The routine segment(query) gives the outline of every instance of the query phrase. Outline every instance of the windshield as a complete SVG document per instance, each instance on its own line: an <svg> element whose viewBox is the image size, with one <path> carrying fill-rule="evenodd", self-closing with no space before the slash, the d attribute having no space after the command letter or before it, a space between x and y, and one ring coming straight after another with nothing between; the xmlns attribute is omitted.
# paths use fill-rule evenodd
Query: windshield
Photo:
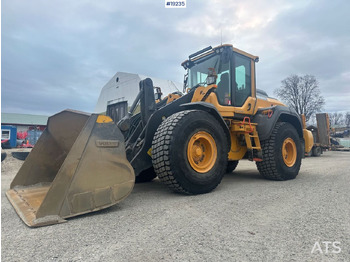
<svg viewBox="0 0 350 262"><path fill-rule="evenodd" d="M209 72L209 68L214 68L216 73L218 77L217 76L216 84L218 84L225 73L229 76L230 64L230 59L224 59L229 61L225 62L227 63L223 63L223 59L220 58L223 57L219 54L206 58L205 57L203 61L200 60L190 68L188 70L188 88L192 88L199 85L204 86L206 86L206 80ZM228 84L227 88L231 87L230 86L230 83L226 83Z"/></svg>
<svg viewBox="0 0 350 262"><path fill-rule="evenodd" d="M254 61L250 58L235 52L227 48L192 61L189 61L192 63L187 63L188 69L187 80L185 84L187 83L187 87L192 89L199 86L208 86L206 81L208 76L214 69L217 76L216 82L215 83L217 86L214 92L220 105L241 107L252 94L251 91L252 81L251 83L252 75L251 69Z"/></svg>

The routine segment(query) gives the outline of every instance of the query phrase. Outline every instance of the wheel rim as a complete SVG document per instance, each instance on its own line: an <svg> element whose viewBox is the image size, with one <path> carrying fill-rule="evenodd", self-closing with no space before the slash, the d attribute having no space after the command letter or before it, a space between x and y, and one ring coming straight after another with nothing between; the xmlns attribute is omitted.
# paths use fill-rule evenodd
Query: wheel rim
<svg viewBox="0 0 350 262"><path fill-rule="evenodd" d="M188 144L187 149L187 156L189 163L194 170L199 173L205 173L211 170L216 162L217 156L217 149L215 141L212 136L208 133L204 131L201 131L194 134L191 138Z"/></svg>
<svg viewBox="0 0 350 262"><path fill-rule="evenodd" d="M283 143L282 147L282 151L283 159L284 163L289 167L291 167L295 164L297 156L296 144L292 138L286 138Z"/></svg>

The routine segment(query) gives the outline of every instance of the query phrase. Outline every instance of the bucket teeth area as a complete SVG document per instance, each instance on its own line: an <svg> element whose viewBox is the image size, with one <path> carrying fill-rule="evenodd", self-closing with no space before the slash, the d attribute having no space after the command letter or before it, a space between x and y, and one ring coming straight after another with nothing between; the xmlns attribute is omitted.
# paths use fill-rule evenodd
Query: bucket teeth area
<svg viewBox="0 0 350 262"><path fill-rule="evenodd" d="M45 184L39 184L24 188L18 187L9 190L6 194L8 198L18 214L25 223L26 224L31 227L54 224L66 221L56 216L50 219L46 219L45 223L39 222L41 221L36 221L36 214L43 201L49 189L51 184L47 183Z"/></svg>

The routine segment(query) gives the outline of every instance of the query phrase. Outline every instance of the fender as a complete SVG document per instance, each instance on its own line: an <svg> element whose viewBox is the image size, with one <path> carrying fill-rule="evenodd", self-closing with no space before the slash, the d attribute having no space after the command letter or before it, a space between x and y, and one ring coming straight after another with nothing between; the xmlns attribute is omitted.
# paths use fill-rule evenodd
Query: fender
<svg viewBox="0 0 350 262"><path fill-rule="evenodd" d="M230 135L229 130L223 119L215 107L211 104L204 102L197 102L191 103L193 92L191 92L166 105L153 113L149 119L147 124L141 133L140 137L143 141L141 147L132 158L130 162L134 168L135 174L137 176L144 170L152 167L152 160L148 152L152 145L153 137L158 127L164 119L175 113L186 110L202 110L208 112L214 116L218 120L220 124L223 128L226 135L228 139L228 151L231 144Z"/></svg>
<svg viewBox="0 0 350 262"><path fill-rule="evenodd" d="M293 125L296 129L303 142L303 135L302 122L300 117L294 109L288 107L282 106L271 106L273 107L260 108L252 119L252 122L257 123L257 129L259 136L260 141L268 139L271 135L273 129L277 122L278 121L287 122ZM266 111L272 111L272 115L265 114Z"/></svg>
<svg viewBox="0 0 350 262"><path fill-rule="evenodd" d="M136 177L143 171L151 167L152 167L152 160L148 152L152 145L152 141L155 133L158 127L164 119L175 113L180 111L187 110L181 107L182 104L186 104L191 101L193 96L193 92L185 95L170 103L165 105L154 112L149 118L145 127L141 131L137 138L140 141L144 141L139 146L135 143L135 151L131 155L129 160L134 169Z"/></svg>

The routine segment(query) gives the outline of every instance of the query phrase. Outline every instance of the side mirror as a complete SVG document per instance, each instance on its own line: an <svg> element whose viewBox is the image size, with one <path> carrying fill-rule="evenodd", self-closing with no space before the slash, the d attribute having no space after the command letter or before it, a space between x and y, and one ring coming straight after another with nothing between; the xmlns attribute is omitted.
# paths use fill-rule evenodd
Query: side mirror
<svg viewBox="0 0 350 262"><path fill-rule="evenodd" d="M215 68L209 68L208 77L207 75L206 84L209 85L214 84L216 83L217 75L215 71Z"/></svg>
<svg viewBox="0 0 350 262"><path fill-rule="evenodd" d="M188 80L188 74L187 72L184 76L183 92L184 94L186 91Z"/></svg>
<svg viewBox="0 0 350 262"><path fill-rule="evenodd" d="M206 84L209 85L217 83L216 82L216 77L214 76L208 76L206 80Z"/></svg>
<svg viewBox="0 0 350 262"><path fill-rule="evenodd" d="M155 94L155 100L161 100L162 98L163 93L162 92L160 87L154 87L156 91Z"/></svg>

